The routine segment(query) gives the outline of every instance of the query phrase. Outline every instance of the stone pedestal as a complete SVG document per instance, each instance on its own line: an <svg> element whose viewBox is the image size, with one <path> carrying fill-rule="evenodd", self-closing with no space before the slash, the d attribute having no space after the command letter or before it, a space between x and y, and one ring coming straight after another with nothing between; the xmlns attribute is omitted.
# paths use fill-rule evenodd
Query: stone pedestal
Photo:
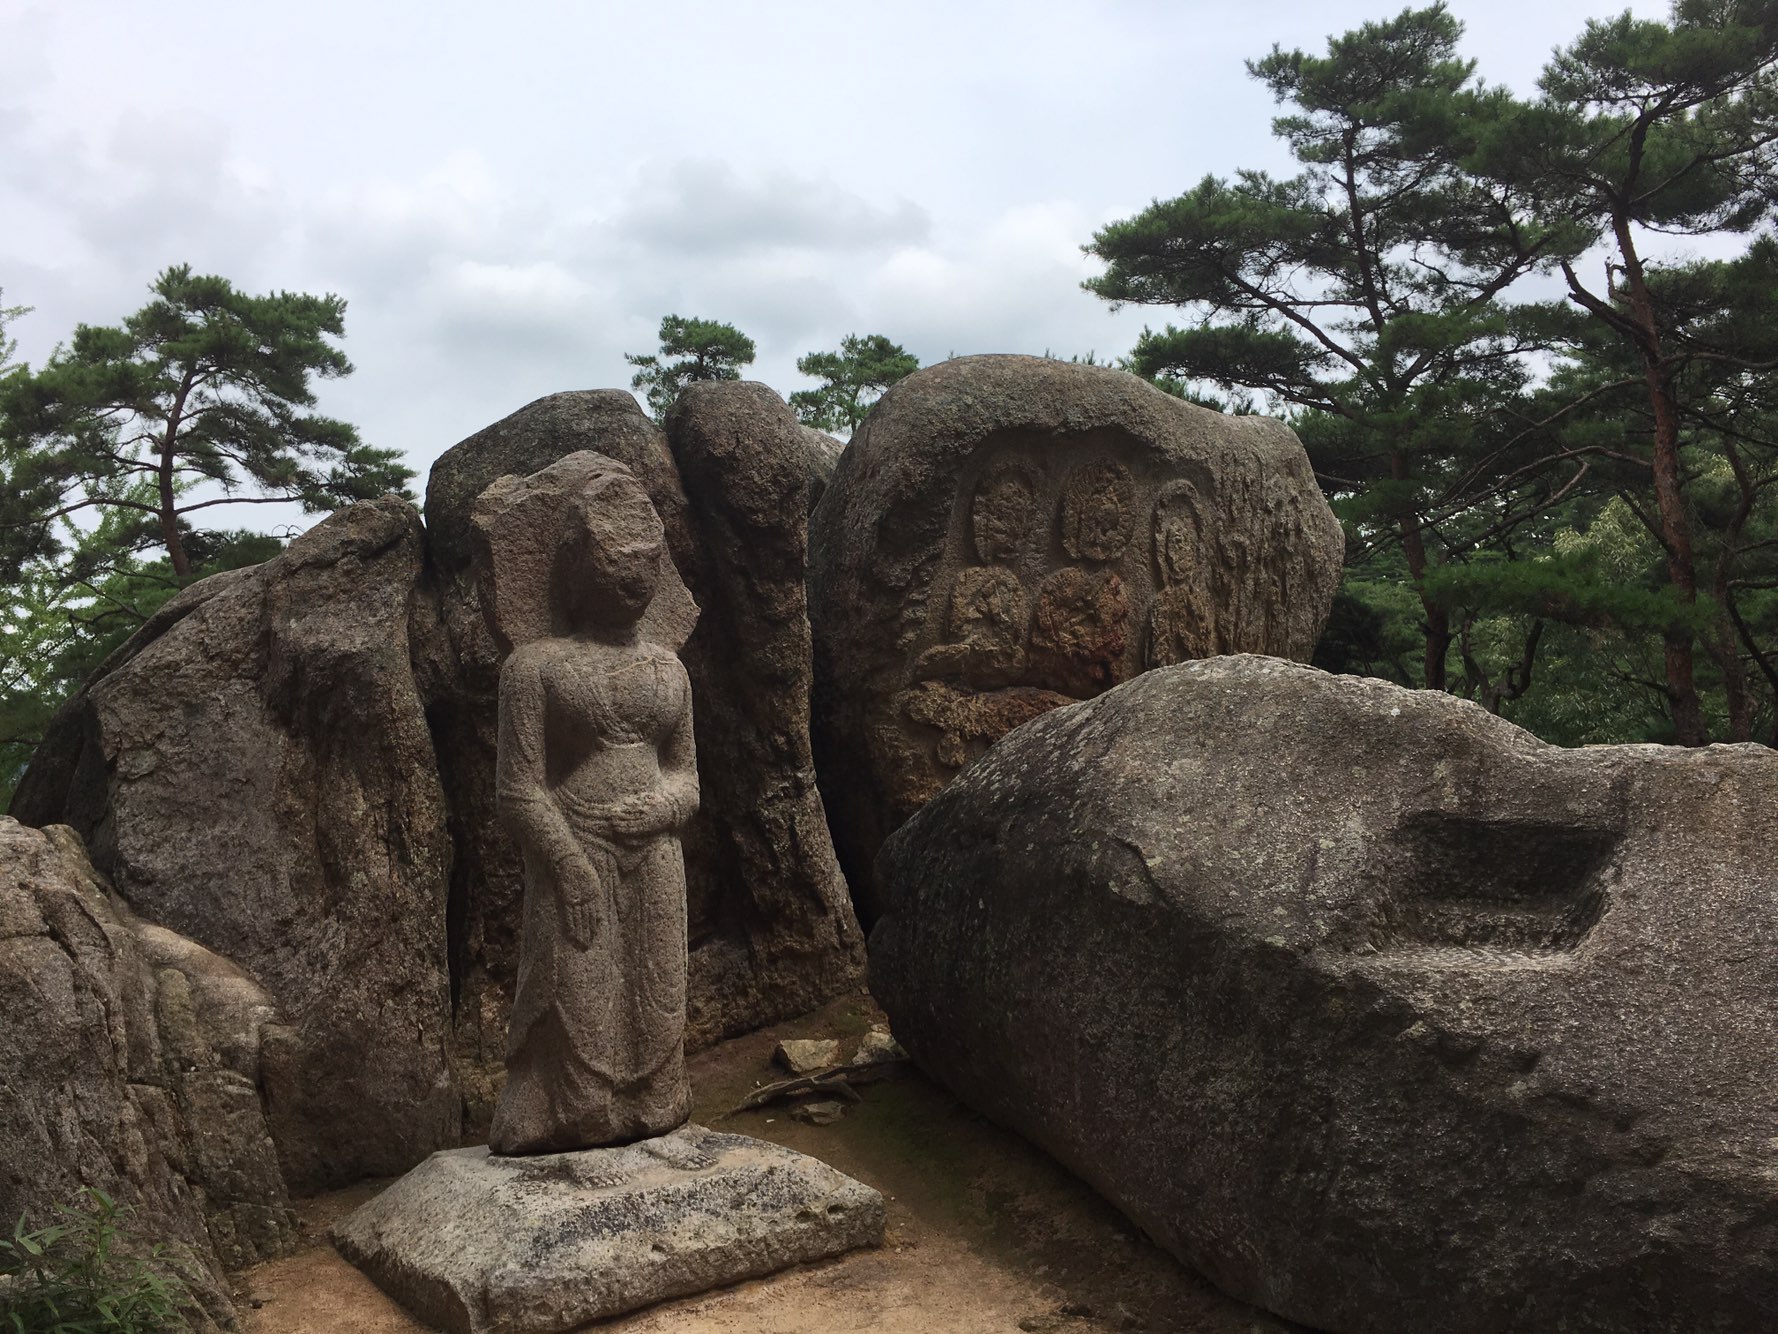
<svg viewBox="0 0 1778 1334"><path fill-rule="evenodd" d="M342 1253L419 1319L455 1334L555 1334L665 1300L690 1295L882 1241L885 1214L880 1194L816 1160L770 1143L688 1125L668 1135L618 1148L518 1157L495 1157L482 1147L437 1152L335 1227L331 1237Z"/></svg>

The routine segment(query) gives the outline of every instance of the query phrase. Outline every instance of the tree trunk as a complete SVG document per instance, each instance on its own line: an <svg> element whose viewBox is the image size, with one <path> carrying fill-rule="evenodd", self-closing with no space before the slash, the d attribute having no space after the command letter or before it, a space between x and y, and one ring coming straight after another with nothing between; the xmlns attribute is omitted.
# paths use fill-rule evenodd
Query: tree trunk
<svg viewBox="0 0 1778 1334"><path fill-rule="evenodd" d="M1423 586L1428 562L1422 531L1418 518L1412 511L1405 511L1399 518L1403 547L1410 575L1422 605L1424 616L1425 649L1423 664L1423 684L1425 689L1448 690L1447 660L1454 637L1448 611L1428 600ZM1397 481L1407 481L1407 460L1398 450L1390 453L1391 478Z"/></svg>
<svg viewBox="0 0 1778 1334"><path fill-rule="evenodd" d="M1697 604L1695 557L1679 466L1679 412L1673 386L1673 367L1665 356L1654 306L1626 215L1618 213L1613 222L1639 339L1655 428L1651 463L1660 537L1666 551L1669 580L1683 609L1689 613ZM1695 680L1694 633L1690 624L1671 626L1664 634L1666 692L1678 742L1686 747L1707 744L1708 736Z"/></svg>
<svg viewBox="0 0 1778 1334"><path fill-rule="evenodd" d="M193 373L188 371L168 415L166 428L161 445L157 474L160 530L176 578L184 579L189 576L191 569L189 558L184 548L178 531L174 466L184 406L193 384Z"/></svg>
<svg viewBox="0 0 1778 1334"><path fill-rule="evenodd" d="M1753 740L1754 707L1745 667L1731 631L1725 625L1706 647L1723 678L1728 714L1729 742L1749 742Z"/></svg>
<svg viewBox="0 0 1778 1334"><path fill-rule="evenodd" d="M1644 369L1655 417L1653 464L1655 498L1663 545L1666 549L1669 580L1683 609L1689 611L1697 605L1695 560L1680 478L1678 451L1678 417L1671 387L1671 371L1663 365L1651 364ZM1685 746L1702 746L1708 739L1695 680L1694 635L1690 625L1674 625L1663 635L1667 695L1678 741Z"/></svg>
<svg viewBox="0 0 1778 1334"><path fill-rule="evenodd" d="M1737 606L1732 588L1725 588L1722 603L1726 615L1745 649L1767 684L1773 709L1771 739L1766 743L1778 749L1778 665L1760 646Z"/></svg>

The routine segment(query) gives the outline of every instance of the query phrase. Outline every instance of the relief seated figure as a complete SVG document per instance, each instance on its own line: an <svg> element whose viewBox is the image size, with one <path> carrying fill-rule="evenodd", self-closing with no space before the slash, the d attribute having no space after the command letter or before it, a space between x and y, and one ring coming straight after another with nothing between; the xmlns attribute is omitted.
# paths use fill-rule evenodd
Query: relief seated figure
<svg viewBox="0 0 1778 1334"><path fill-rule="evenodd" d="M1016 465L1003 465L986 473L975 487L969 513L969 531L979 563L957 569L948 594L940 640L926 650L915 664L913 680L953 679L969 690L981 691L1017 684L1024 675L1030 604L1014 565L1031 542L1036 500L1032 477Z"/></svg>
<svg viewBox="0 0 1778 1334"><path fill-rule="evenodd" d="M683 1054L686 995L686 897L679 833L699 804L688 677L671 648L648 637L645 617L661 592L665 566L678 597L690 603L665 557L662 525L647 496L627 471L594 455L581 455L603 465L563 507L555 547L531 533L530 580L548 585L547 632L514 645L502 668L499 686L497 790L498 813L524 858L525 893L521 958L508 1036L507 1077L493 1121L489 1148L496 1154L559 1152L620 1144L669 1132L688 1119L689 1097ZM498 565L483 594L494 624L500 605ZM510 493L538 481L513 482Z"/></svg>

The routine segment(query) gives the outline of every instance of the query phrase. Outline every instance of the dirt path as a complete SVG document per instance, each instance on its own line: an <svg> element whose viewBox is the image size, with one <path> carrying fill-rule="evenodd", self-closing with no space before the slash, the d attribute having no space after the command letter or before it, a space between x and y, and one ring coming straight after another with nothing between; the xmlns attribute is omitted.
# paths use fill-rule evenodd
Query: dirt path
<svg viewBox="0 0 1778 1334"><path fill-rule="evenodd" d="M1009 1334L1015 1331L1098 1334L1102 1331L1148 1331L1152 1334L1280 1334L1294 1328L1223 1296L1156 1249L1089 1189L1021 1140L978 1117L911 1069L861 1090L864 1101L831 1126L802 1125L782 1106L717 1120L755 1086L779 1076L769 1064L774 1042L784 1036L856 1036L881 1017L863 996L797 1021L723 1044L693 1058L694 1119L718 1129L757 1136L814 1155L882 1191L889 1209L885 1247L661 1306L597 1326L602 1334ZM298 1208L307 1242L299 1253L239 1275L241 1293L261 1304L249 1313L249 1334L418 1334L425 1331L334 1252L324 1238L328 1224L378 1192L382 1183L367 1184L303 1202Z"/></svg>

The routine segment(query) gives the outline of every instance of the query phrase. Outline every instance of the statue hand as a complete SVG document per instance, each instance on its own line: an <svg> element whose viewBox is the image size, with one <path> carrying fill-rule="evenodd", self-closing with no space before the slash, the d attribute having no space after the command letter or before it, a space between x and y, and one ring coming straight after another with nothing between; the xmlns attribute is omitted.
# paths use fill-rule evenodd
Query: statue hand
<svg viewBox="0 0 1778 1334"><path fill-rule="evenodd" d="M566 860L558 869L558 883L562 913L562 929L569 943L579 950L586 950L591 946L600 926L597 909L598 881L591 864L583 857L578 856Z"/></svg>
<svg viewBox="0 0 1778 1334"><path fill-rule="evenodd" d="M615 834L632 836L645 836L664 832L674 827L675 817L670 801L657 790L629 796L615 804L609 813L610 826Z"/></svg>

